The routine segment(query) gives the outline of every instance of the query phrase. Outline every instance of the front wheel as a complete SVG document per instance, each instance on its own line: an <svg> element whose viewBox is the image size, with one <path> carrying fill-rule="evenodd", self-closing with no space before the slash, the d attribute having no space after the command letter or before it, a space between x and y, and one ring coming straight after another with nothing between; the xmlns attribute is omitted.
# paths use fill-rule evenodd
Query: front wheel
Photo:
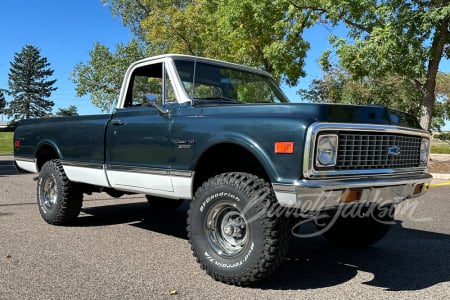
<svg viewBox="0 0 450 300"><path fill-rule="evenodd" d="M273 214L278 204L271 187L266 181L254 175L243 173L224 173L208 180L197 191L188 212L188 222L187 231L193 254L204 270L215 279L228 284L241 285L248 285L266 277L279 267L283 260L288 249L289 231L287 219Z"/></svg>
<svg viewBox="0 0 450 300"><path fill-rule="evenodd" d="M50 160L44 164L39 174L37 185L37 200L40 213L42 217L47 223L55 225L66 225L73 221L79 215L82 204L82 193L67 177L59 160Z"/></svg>

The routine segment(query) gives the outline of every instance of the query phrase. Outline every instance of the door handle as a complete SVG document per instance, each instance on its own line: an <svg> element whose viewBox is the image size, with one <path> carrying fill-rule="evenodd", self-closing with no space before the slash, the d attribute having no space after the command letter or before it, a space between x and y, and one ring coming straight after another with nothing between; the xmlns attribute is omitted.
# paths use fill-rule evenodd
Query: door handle
<svg viewBox="0 0 450 300"><path fill-rule="evenodd" d="M113 120L111 121L112 125L116 126L125 125L125 124L126 123L121 120Z"/></svg>

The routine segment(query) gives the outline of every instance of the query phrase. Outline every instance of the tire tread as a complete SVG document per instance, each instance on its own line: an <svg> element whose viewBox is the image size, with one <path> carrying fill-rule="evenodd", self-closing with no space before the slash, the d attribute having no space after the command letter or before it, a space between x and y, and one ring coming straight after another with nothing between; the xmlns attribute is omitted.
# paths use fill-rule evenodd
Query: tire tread
<svg viewBox="0 0 450 300"><path fill-rule="evenodd" d="M42 168L41 173L43 169L44 170L49 169L49 171L54 171L56 179L60 184L61 188L59 198L59 205L57 208L56 215L50 218L46 215L41 212L42 216L47 223L54 225L66 225L70 224L73 220L77 218L81 210L83 194L77 187L76 184L72 183L67 176L61 163L60 160L54 159L46 162ZM39 198L39 192L38 195Z"/></svg>
<svg viewBox="0 0 450 300"><path fill-rule="evenodd" d="M200 258L198 251L193 244L191 230L191 219L193 215L193 205L191 204L188 213L187 230L189 240L193 254L203 270L216 280L229 284L241 286L249 285L265 278L276 270L281 265L288 250L289 242L289 232L287 219L275 215L271 215L266 213L262 221L262 225L264 229L265 241L263 252L259 259L246 274L239 276L228 276L215 271L208 267ZM257 199L265 195L264 199L270 201L270 205L278 205L270 184L263 179L251 174L239 172L221 174L209 179L196 192L193 201L208 190L208 189L222 185L230 185L240 190L251 199ZM266 209L262 201L254 203L260 212Z"/></svg>

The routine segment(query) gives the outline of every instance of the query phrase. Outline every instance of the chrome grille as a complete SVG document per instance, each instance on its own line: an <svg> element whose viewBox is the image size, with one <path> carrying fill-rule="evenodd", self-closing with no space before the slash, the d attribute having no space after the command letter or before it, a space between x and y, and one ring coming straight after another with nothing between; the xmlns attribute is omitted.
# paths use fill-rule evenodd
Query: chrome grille
<svg viewBox="0 0 450 300"><path fill-rule="evenodd" d="M415 136L400 135L394 134L382 134L363 132L341 132L339 135L339 142L337 160L335 170L356 170L379 169L411 168L420 166L420 155L421 137Z"/></svg>

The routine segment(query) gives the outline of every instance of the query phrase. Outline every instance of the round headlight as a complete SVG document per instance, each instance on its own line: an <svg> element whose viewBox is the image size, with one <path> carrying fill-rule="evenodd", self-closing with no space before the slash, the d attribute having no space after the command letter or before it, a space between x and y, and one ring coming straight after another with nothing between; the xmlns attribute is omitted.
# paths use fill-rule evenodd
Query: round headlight
<svg viewBox="0 0 450 300"><path fill-rule="evenodd" d="M430 144L428 140L426 139L422 139L420 150L420 162L423 163L427 163L428 159L429 149L429 144Z"/></svg>
<svg viewBox="0 0 450 300"><path fill-rule="evenodd" d="M337 163L336 162L337 136L333 135L326 135L328 136L323 136L319 137L319 138L317 146L317 161L320 165L318 166L333 166Z"/></svg>

